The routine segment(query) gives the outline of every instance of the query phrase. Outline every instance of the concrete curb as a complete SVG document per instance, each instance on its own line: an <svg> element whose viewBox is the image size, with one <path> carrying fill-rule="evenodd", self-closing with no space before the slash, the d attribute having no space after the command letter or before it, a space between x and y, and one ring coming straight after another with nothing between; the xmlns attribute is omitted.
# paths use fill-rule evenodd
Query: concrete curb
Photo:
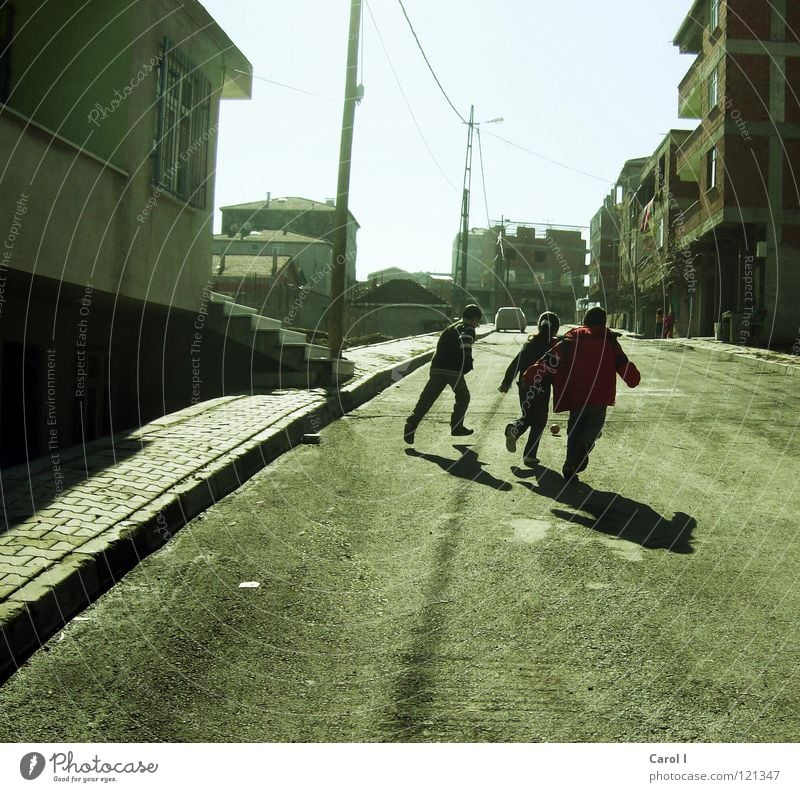
<svg viewBox="0 0 800 792"><path fill-rule="evenodd" d="M788 360L775 359L767 356L773 354L777 354L755 348L737 346L709 340L677 338L668 340L673 343L699 350L707 351L725 361L739 363L749 368L757 369L755 373L762 373L768 368L782 373L788 376L793 376L800 373L800 358L797 358L797 362L792 361L790 355L780 355Z"/></svg>
<svg viewBox="0 0 800 792"><path fill-rule="evenodd" d="M0 603L0 684L6 680L37 650L76 615L108 590L147 556L161 547L190 520L239 487L268 464L299 443L303 434L313 426L315 431L358 407L430 360L434 354L432 348L398 364L388 365L333 393L328 393L323 401L298 410L221 457L170 487L166 492L139 510L82 545L57 564L45 570Z"/></svg>
<svg viewBox="0 0 800 792"><path fill-rule="evenodd" d="M757 369L757 373L763 373L766 368L770 368L790 376L800 373L800 356L796 356L785 353L775 353L756 347L745 347L718 341L710 338L694 338L676 337L672 339L655 339L617 328L610 328L619 333L625 338L628 338L657 343L668 343L710 352L726 362L738 362L745 366Z"/></svg>

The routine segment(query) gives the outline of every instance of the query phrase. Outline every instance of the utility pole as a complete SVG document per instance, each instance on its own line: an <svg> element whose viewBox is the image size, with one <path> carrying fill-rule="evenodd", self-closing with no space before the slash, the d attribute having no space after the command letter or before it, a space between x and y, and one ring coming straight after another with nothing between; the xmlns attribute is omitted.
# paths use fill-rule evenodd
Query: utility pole
<svg viewBox="0 0 800 792"><path fill-rule="evenodd" d="M329 316L329 355L335 360L341 357L343 338L348 229L348 204L355 107L359 94L357 83L358 51L362 0L351 0L351 6L347 60L345 94L341 135L336 203L334 215L333 268L331 278L331 302Z"/></svg>
<svg viewBox="0 0 800 792"><path fill-rule="evenodd" d="M468 134L462 200L460 252L459 259L459 274L460 296L459 305L462 309L467 302L467 273L468 251L469 215L470 189L471 185L472 150L472 145L474 126L474 105L471 105L468 126Z"/></svg>
<svg viewBox="0 0 800 792"><path fill-rule="evenodd" d="M509 286L509 270L510 262L505 252L505 222L504 215L501 215L501 229L500 233L501 243L502 259L505 270L505 286L506 296L510 299ZM513 303L513 300L510 300Z"/></svg>

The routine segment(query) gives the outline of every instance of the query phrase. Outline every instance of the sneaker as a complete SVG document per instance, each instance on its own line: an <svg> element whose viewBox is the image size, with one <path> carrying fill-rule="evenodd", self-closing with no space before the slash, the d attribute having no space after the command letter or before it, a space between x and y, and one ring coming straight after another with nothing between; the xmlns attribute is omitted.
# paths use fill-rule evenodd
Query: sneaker
<svg viewBox="0 0 800 792"><path fill-rule="evenodd" d="M505 433L506 449L512 453L516 452L517 432L515 426L512 424L508 424L505 429Z"/></svg>
<svg viewBox="0 0 800 792"><path fill-rule="evenodd" d="M469 429L463 426L451 428L451 436L466 436L471 435L475 432L473 429Z"/></svg>
<svg viewBox="0 0 800 792"><path fill-rule="evenodd" d="M527 456L523 458L523 462L526 466L531 467L539 464L540 462L539 458Z"/></svg>
<svg viewBox="0 0 800 792"><path fill-rule="evenodd" d="M562 473L563 477L567 482L571 481L578 482L577 470L573 467L563 466Z"/></svg>
<svg viewBox="0 0 800 792"><path fill-rule="evenodd" d="M415 427L410 421L406 421L404 429L404 441L408 444L414 444L415 436Z"/></svg>

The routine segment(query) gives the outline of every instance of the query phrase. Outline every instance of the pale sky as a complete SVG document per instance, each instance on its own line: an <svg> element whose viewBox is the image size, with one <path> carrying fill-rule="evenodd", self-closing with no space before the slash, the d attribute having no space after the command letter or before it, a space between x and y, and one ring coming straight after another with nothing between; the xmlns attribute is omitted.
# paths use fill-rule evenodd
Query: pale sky
<svg viewBox="0 0 800 792"><path fill-rule="evenodd" d="M473 103L478 122L501 116L505 122L481 127L486 193L484 200L479 150L475 139L470 214L472 227L486 227L488 218L587 226L628 158L650 155L670 128L693 128L697 121L677 119L678 85L694 58L680 53L671 40L691 6L690 0L561 0L402 0L416 32L447 95L465 119ZM396 266L411 271L450 272L452 241L459 229L467 129L443 96L425 64L397 0L372 0L363 4L360 77L366 93L356 112L349 208L359 222L357 273L362 280L371 271ZM350 0L202 0L205 7L254 66L253 99L222 102L215 207L281 196L299 196L322 201L336 194ZM591 176L552 163L517 147L525 148ZM215 210L214 229L218 232L222 215Z"/></svg>

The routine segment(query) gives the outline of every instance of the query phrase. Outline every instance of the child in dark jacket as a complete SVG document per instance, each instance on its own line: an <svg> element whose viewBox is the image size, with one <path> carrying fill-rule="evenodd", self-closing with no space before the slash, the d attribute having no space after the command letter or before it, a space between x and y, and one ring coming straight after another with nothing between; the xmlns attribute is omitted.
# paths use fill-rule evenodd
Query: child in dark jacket
<svg viewBox="0 0 800 792"><path fill-rule="evenodd" d="M600 306L587 310L582 326L572 329L542 358L523 373L523 379L528 387L538 391L540 381L553 380L554 412L570 411L567 432L567 454L562 473L566 480L577 480L577 475L587 467L590 454L604 426L607 408L615 404L617 375L631 388L638 386L641 376L637 368L628 358L619 344L619 334L606 328L606 313Z"/></svg>
<svg viewBox="0 0 800 792"><path fill-rule="evenodd" d="M501 393L507 393L514 377L518 376L518 389L522 416L505 427L506 449L515 453L517 440L529 429L529 433L523 455L523 463L530 466L538 464L538 446L548 418L548 404L550 396L550 380L543 381L540 390L531 389L523 383L522 373L540 358L545 355L555 342L560 323L559 317L554 313L545 311L538 319L538 333L530 336L518 354L509 364L502 382L498 389Z"/></svg>

